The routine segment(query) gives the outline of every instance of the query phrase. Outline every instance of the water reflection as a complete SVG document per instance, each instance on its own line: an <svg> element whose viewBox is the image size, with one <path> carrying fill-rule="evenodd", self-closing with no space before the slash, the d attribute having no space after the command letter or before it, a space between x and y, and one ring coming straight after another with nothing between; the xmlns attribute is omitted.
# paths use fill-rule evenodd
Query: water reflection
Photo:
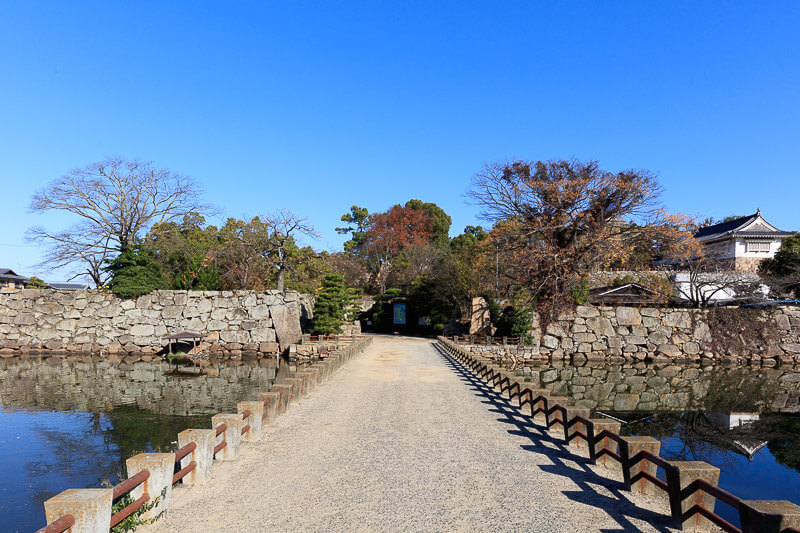
<svg viewBox="0 0 800 533"><path fill-rule="evenodd" d="M771 410L781 412L800 412L800 371L794 367L763 368L715 365L680 365L636 363L620 364L592 363L580 366L561 363L543 364L516 370L528 379L533 387L547 389L556 394L570 397L576 405L607 411L652 411L656 412L693 410L735 412Z"/></svg>
<svg viewBox="0 0 800 533"><path fill-rule="evenodd" d="M170 375L167 363L145 362L113 365L105 361L88 358L0 360L0 513L0 531L33 531L45 524L43 501L68 488L91 487L117 483L124 471L124 460L139 452L174 451L178 431L192 427L210 427L210 416L216 412L235 411L237 401L252 400L289 372L289 367L278 368L274 361L254 361L249 364L211 366L203 376Z"/></svg>

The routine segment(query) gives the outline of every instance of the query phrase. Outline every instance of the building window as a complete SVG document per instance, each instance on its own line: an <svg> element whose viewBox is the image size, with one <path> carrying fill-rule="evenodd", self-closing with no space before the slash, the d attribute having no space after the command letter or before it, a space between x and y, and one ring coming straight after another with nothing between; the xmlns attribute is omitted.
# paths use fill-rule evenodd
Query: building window
<svg viewBox="0 0 800 533"><path fill-rule="evenodd" d="M770 252L770 241L746 241L746 252Z"/></svg>

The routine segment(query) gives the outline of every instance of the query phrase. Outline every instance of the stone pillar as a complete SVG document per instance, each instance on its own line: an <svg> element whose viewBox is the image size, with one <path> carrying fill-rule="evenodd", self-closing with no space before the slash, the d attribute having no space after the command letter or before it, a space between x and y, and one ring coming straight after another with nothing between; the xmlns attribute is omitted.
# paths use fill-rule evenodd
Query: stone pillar
<svg viewBox="0 0 800 533"><path fill-rule="evenodd" d="M800 529L800 506L787 501L753 500L741 500L740 515L742 533L778 533L788 528Z"/></svg>
<svg viewBox="0 0 800 533"><path fill-rule="evenodd" d="M559 421L563 423L563 414L560 409L552 409L557 405L565 408L568 404L568 398L560 396L548 396L547 407L548 412L546 414L546 425L548 429L553 426Z"/></svg>
<svg viewBox="0 0 800 533"><path fill-rule="evenodd" d="M583 438L575 435L580 432L588 437L588 431L585 423L579 422L575 422L570 427L570 423L577 415L588 420L590 416L590 409L586 407L570 406L565 406L566 419L564 422L564 437L568 445L579 447L588 447L588 443Z"/></svg>
<svg viewBox="0 0 800 533"><path fill-rule="evenodd" d="M216 460L229 461L233 460L237 457L241 441L241 430L244 425L241 415L237 414L217 414L212 416L212 428L216 429L220 425L224 423L227 427L223 433L217 436L215 446L224 441L228 444L216 455Z"/></svg>
<svg viewBox="0 0 800 533"><path fill-rule="evenodd" d="M594 453L590 455L596 463L598 462L604 466L609 466L609 464L619 465L619 463L602 452L607 451L618 453L618 445L616 441L607 437L599 439L595 437L605 430L619 435L621 427L621 423L607 418L601 418L599 419L591 419L593 426L593 431L592 440L594 444ZM611 459L611 463L607 462Z"/></svg>
<svg viewBox="0 0 800 533"><path fill-rule="evenodd" d="M108 533L111 518L113 489L109 488L102 489L68 489L49 499L44 502L47 524L52 523L68 513L74 517L75 523L68 531L72 533Z"/></svg>
<svg viewBox="0 0 800 533"><path fill-rule="evenodd" d="M283 411L279 411L281 396L279 392L263 392L258 394L258 400L262 402L264 406L264 410L262 416L266 415L263 419L262 426L266 423L271 423L276 417L278 413Z"/></svg>
<svg viewBox="0 0 800 533"><path fill-rule="evenodd" d="M237 403L237 412L242 413L249 410L250 414L247 418L242 420L246 425L250 425L249 431L245 433L244 438L247 441L252 441L257 440L261 437L262 418L264 407L263 401L245 401Z"/></svg>
<svg viewBox="0 0 800 533"><path fill-rule="evenodd" d="M645 460L632 464L630 460L636 456L640 451L646 451L654 455L658 456L660 449L660 441L651 437L635 436L622 436L620 446L620 454L622 458L622 463L624 483L631 491L642 494L647 494L650 482L643 478L634 479L640 471L644 470L652 476L656 476L657 465ZM651 487L650 492L656 489Z"/></svg>
<svg viewBox="0 0 800 533"><path fill-rule="evenodd" d="M127 473L129 478L144 470L148 470L150 474L148 479L130 492L131 497L136 500L146 493L149 497L148 502L156 502L153 508L139 516L145 520L150 520L159 516L168 509L171 497L175 460L175 453L141 453L126 460Z"/></svg>
<svg viewBox="0 0 800 533"><path fill-rule="evenodd" d="M684 520L682 515L694 506L699 504L708 510L713 512L716 498L701 490L696 491L685 499L681 499L681 491L697 479L703 479L715 486L718 484L720 469L702 461L669 461L671 468L666 470L667 483L669 488L669 500L671 513L674 525L684 530L699 531L717 531L716 526L701 514L696 513Z"/></svg>
<svg viewBox="0 0 800 533"><path fill-rule="evenodd" d="M296 377L292 378L287 378L286 380L287 384L292 385L293 389L292 396L294 400L298 400L305 395L304 384L303 385L304 380L300 377Z"/></svg>
<svg viewBox="0 0 800 533"><path fill-rule="evenodd" d="M192 442L196 443L197 447L188 455L181 460L181 468L185 468L193 460L196 464L196 468L182 479L183 484L189 486L205 484L211 475L211 470L213 463L213 452L216 438L214 429L189 429L183 431L178 434L178 447L181 448Z"/></svg>
<svg viewBox="0 0 800 533"><path fill-rule="evenodd" d="M531 414L535 422L542 424L546 424L547 418L544 412L535 413L537 408L544 408L544 402L540 401L534 401L539 397L545 397L548 395L548 391L545 389L530 389L531 391L530 406L531 410Z"/></svg>
<svg viewBox="0 0 800 533"><path fill-rule="evenodd" d="M281 397L281 403L278 407L281 412L285 412L291 402L295 400L294 393L294 386L290 384L286 383L287 384L277 384L272 386L271 390L279 393Z"/></svg>
<svg viewBox="0 0 800 533"><path fill-rule="evenodd" d="M294 375L299 378L303 380L304 391L306 394L311 392L315 390L317 385L317 372L307 367L304 371L298 372Z"/></svg>

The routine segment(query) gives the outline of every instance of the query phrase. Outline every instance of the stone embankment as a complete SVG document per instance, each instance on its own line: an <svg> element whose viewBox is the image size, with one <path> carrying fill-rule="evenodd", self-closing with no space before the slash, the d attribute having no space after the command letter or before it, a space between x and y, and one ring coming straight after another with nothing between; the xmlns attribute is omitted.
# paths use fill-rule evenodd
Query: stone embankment
<svg viewBox="0 0 800 533"><path fill-rule="evenodd" d="M164 337L182 331L195 331L203 334L204 342L203 349L212 355L237 356L244 354L274 354L301 340L300 318L310 316L310 299L296 292L212 291L158 291L133 299L121 299L106 291L62 291L25 289L0 291L0 356L11 357L22 354L60 353L64 354L101 353L105 355L153 354L163 350L166 345Z"/></svg>
<svg viewBox="0 0 800 533"><path fill-rule="evenodd" d="M768 364L800 362L800 307L792 306L759 310L751 308L729 308L708 310L644 307L577 306L574 314L562 317L547 326L543 336L534 330L534 346L519 350L521 359L551 359L556 360L577 358L615 360L684 361L714 360L741 361ZM738 312L745 323L744 328L735 324L723 335L717 331L712 312L733 318ZM750 336L746 322L763 321L767 339L744 338ZM514 349L501 346L482 346L478 344L468 347L466 351L495 353ZM733 341L727 346L720 339L726 336Z"/></svg>

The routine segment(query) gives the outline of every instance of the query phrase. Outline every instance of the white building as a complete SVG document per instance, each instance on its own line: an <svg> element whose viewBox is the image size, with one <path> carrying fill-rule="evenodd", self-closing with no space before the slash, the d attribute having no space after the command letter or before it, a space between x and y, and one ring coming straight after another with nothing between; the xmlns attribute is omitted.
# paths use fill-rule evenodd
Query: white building
<svg viewBox="0 0 800 533"><path fill-rule="evenodd" d="M736 272L757 272L759 264L765 259L772 258L779 249L783 240L795 233L780 230L766 221L759 210L755 214L730 221L701 228L695 235L696 239L705 245L705 253L707 257L729 264L731 269Z"/></svg>

